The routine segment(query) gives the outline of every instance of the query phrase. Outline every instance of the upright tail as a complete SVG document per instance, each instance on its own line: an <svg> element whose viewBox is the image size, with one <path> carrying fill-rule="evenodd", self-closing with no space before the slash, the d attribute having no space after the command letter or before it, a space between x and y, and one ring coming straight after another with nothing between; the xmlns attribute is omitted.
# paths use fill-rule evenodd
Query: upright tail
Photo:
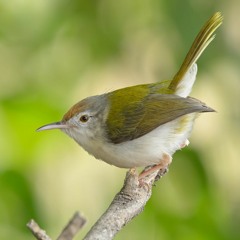
<svg viewBox="0 0 240 240"><path fill-rule="evenodd" d="M179 70L174 77L170 84L168 88L173 92L176 93L181 82L184 78L184 77L192 67L194 67L192 71L195 73L193 82L191 83L193 84L197 70L197 66L193 66L201 55L202 53L205 49L215 37L213 34L218 27L222 24L223 18L220 12L216 12L205 24L200 31L194 41L181 66Z"/></svg>

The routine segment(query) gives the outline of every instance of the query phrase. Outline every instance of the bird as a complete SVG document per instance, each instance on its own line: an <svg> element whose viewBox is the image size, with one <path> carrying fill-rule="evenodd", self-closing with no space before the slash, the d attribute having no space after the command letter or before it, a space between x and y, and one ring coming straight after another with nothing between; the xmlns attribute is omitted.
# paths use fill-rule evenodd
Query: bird
<svg viewBox="0 0 240 240"><path fill-rule="evenodd" d="M146 167L150 166L148 170L139 175L140 178L150 174L155 171L168 167L172 161L173 154L178 150L183 148L189 144L189 137L193 127L194 122L199 113L208 112L214 112L215 110L199 100L189 96L196 78L197 72L197 61L205 49L215 37L214 33L223 21L223 17L220 12L216 12L203 26L192 44L180 68L171 80L165 80L147 84L143 84L127 87L98 95L88 97L78 102L70 108L60 121L45 125L37 129L37 131L59 129L75 140L78 144L97 159L118 167L134 169L140 167Z"/></svg>

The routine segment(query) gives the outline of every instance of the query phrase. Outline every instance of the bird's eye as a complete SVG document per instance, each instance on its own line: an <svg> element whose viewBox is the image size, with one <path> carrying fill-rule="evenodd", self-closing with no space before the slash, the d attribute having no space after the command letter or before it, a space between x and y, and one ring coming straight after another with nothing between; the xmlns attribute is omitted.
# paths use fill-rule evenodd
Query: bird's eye
<svg viewBox="0 0 240 240"><path fill-rule="evenodd" d="M83 115L80 117L80 121L83 123L85 123L89 120L89 116L87 115Z"/></svg>

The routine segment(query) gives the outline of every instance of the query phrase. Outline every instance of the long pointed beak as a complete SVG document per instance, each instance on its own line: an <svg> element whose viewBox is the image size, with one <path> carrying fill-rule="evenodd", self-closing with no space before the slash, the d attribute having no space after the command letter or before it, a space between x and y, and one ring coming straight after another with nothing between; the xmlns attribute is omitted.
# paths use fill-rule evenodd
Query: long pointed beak
<svg viewBox="0 0 240 240"><path fill-rule="evenodd" d="M54 122L56 123L51 123L43 126L37 129L36 131L50 130L55 129L64 129L69 128L69 125L65 124L67 123L58 122Z"/></svg>

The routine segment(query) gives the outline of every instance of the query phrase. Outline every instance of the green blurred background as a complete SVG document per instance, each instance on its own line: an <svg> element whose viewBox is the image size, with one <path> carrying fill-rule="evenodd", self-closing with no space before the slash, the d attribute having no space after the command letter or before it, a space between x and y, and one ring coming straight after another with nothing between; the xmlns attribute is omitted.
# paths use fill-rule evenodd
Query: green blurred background
<svg viewBox="0 0 240 240"><path fill-rule="evenodd" d="M236 0L227 1L191 0L178 1L154 0L91 1L43 0L0 0L0 197L0 239L34 239L24 225L33 217L54 239L76 210L80 211L88 218L88 223L80 233L76 239L81 239L98 217L102 214L122 185L126 170L110 166L91 157L60 131L53 131L36 133L35 129L44 124L59 120L69 107L86 96L97 94L134 84L147 83L170 78L176 73L195 36L205 21L216 11L221 11L225 16L224 24L217 32L217 37L198 62L199 71L197 80L191 95L200 99L219 112L204 114L197 120L190 141L190 146L175 154L169 173L154 188L152 197L142 214L130 223L117 235L116 239L240 239L240 130L240 94L240 46L240 2Z"/></svg>

